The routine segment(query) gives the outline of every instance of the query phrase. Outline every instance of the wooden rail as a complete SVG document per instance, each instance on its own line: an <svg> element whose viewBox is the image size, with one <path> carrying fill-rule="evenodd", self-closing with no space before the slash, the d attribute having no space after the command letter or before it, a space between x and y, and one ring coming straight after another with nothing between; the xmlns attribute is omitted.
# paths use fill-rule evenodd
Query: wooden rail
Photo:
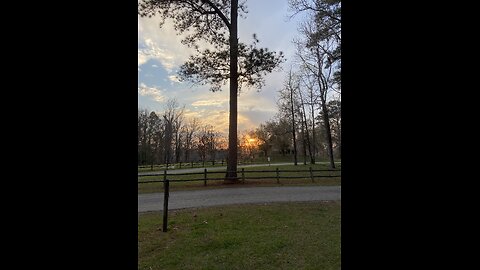
<svg viewBox="0 0 480 270"><path fill-rule="evenodd" d="M163 232L167 232L168 216L168 210L169 190L170 182L180 182L203 181L205 187L208 181L214 181L225 180L226 177L208 178L208 173L213 174L221 174L225 175L228 171L213 171L209 172L205 167L203 172L191 173L167 174L166 169L162 172L145 174L138 175L138 178L149 176L163 176L163 179L159 180L150 180L138 181L139 184L164 182L164 193L163 228L162 227ZM325 175L313 174L316 172L341 172L341 169L321 169L313 170L311 166L308 170L279 170L278 167L274 170L259 170L245 171L243 167L240 171L235 171L241 176L237 178L243 182L247 180L270 179L276 179L278 185L280 183L280 179L306 179L310 178L313 183L315 178L341 177L341 175ZM169 179L169 176L181 177L184 176L190 176L193 175L201 175L204 177L189 179ZM249 178L245 175L252 173L270 173L270 176L256 176ZM303 173L306 175L292 176L281 176L281 173Z"/></svg>

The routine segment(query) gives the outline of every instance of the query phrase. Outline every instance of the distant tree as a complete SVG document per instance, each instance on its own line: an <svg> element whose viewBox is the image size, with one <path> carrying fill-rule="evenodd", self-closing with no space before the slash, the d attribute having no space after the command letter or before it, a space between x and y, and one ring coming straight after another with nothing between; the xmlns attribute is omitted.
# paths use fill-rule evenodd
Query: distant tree
<svg viewBox="0 0 480 270"><path fill-rule="evenodd" d="M318 99L324 126L326 140L328 148L327 152L329 157L330 167L335 168L333 153L332 135L328 113L327 103L330 91L340 92L340 70L341 52L340 48L341 44L341 1L335 0L289 0L290 6L294 11L294 14L305 11L309 14L306 21L301 24L300 31L302 35L302 39L295 42L297 46L297 55L303 68L304 74L308 81L315 81L318 94Z"/></svg>
<svg viewBox="0 0 480 270"><path fill-rule="evenodd" d="M311 164L315 164L315 160L313 146L315 142L313 139L314 136L310 137L310 133L311 135L313 133L311 128L309 128L309 122L306 115L308 115L305 109L305 105L308 105L308 102L304 100L304 95L301 90L300 92L299 90L300 103L300 107L301 111L300 114L302 118L302 126L304 130L306 146L309 154ZM311 118L312 121L309 121L314 122Z"/></svg>
<svg viewBox="0 0 480 270"><path fill-rule="evenodd" d="M184 139L184 145L183 143L184 149L184 161L187 162L191 162L191 153L195 146L195 139L194 141L195 136L199 129L199 121L197 118L193 118L190 120L183 126L182 131Z"/></svg>
<svg viewBox="0 0 480 270"><path fill-rule="evenodd" d="M279 108L279 112L289 119L291 126L291 132L293 141L294 155L294 165L298 165L297 150L297 140L296 136L297 130L295 116L297 113L297 97L299 89L299 82L297 76L293 72L291 68L285 79L283 88L280 91L280 95L279 99L277 103Z"/></svg>
<svg viewBox="0 0 480 270"><path fill-rule="evenodd" d="M144 109L139 109L138 112L138 165L143 165L147 164L147 157L149 149L148 142L148 132L147 134L148 126L148 111Z"/></svg>
<svg viewBox="0 0 480 270"><path fill-rule="evenodd" d="M327 103L327 105L329 114L330 124L332 128L333 132L332 133L332 139L337 150L337 152L340 159L341 157L341 101L339 100L333 100Z"/></svg>
<svg viewBox="0 0 480 270"><path fill-rule="evenodd" d="M149 115L148 120L148 141L150 153L150 158L151 170L153 170L154 164L159 162L158 161L158 156L157 154L161 146L161 140L162 136L161 127L161 120L157 115L156 113L152 111Z"/></svg>
<svg viewBox="0 0 480 270"><path fill-rule="evenodd" d="M201 160L204 167L205 167L205 163L208 150L208 135L206 130L204 129L202 129L197 135L197 144L196 142L197 150L198 154Z"/></svg>
<svg viewBox="0 0 480 270"><path fill-rule="evenodd" d="M251 129L253 130L246 130L241 133L239 141L239 145L241 156L244 161L244 162L256 160L255 159L262 143L257 137L256 134L256 130Z"/></svg>
<svg viewBox="0 0 480 270"><path fill-rule="evenodd" d="M164 130L165 137L164 144L165 152L164 158L164 162L168 167L173 158L173 154L176 153L177 143L178 138L177 137L178 132L180 131L183 114L184 109L179 107L179 105L176 99L169 99L166 104L166 108L163 114Z"/></svg>
<svg viewBox="0 0 480 270"><path fill-rule="evenodd" d="M181 79L190 81L199 84L210 84L212 91L218 91L228 80L230 84L229 148L226 180L237 180L237 102L239 86L255 87L260 88L264 85L264 76L278 67L283 60L283 53L268 52L268 49L256 49L257 39L254 34L254 43L249 46L238 42L237 16L246 15L246 4L237 0L140 0L138 14L143 17L151 17L158 14L162 20L161 27L166 19L172 19L176 30L187 35L181 42L186 45L195 48L197 53L181 66L179 74ZM211 47L201 51L198 44L199 41L204 41Z"/></svg>
<svg viewBox="0 0 480 270"><path fill-rule="evenodd" d="M213 166L215 165L215 161L217 152L220 145L220 134L216 131L214 130L213 126L209 126L211 127L208 129L207 137L208 135L208 144L207 151L210 157Z"/></svg>
<svg viewBox="0 0 480 270"><path fill-rule="evenodd" d="M303 113L301 110L299 113L301 121L301 125L302 149L304 160L304 165L308 164L307 163L306 159L307 155L306 151L307 147L307 144L308 134L306 134L306 125L304 120ZM303 109L303 104L302 107Z"/></svg>
<svg viewBox="0 0 480 270"><path fill-rule="evenodd" d="M255 136L258 140L259 150L263 151L264 156L267 157L269 156L269 152L272 146L272 141L271 143L272 135L272 134L270 130L268 130L265 124L261 124L258 128L255 129Z"/></svg>
<svg viewBox="0 0 480 270"><path fill-rule="evenodd" d="M181 156L182 152L183 137L183 133L181 131L183 127L184 121L183 113L184 111L184 107L180 108L176 108L178 109L177 115L178 114L175 118L173 122L174 145L175 152L175 163L179 163L180 161Z"/></svg>
<svg viewBox="0 0 480 270"><path fill-rule="evenodd" d="M213 126L209 125L204 125L197 134L197 150L202 162L204 167L208 155L210 158L213 162L215 160L217 148L219 147L220 139L220 135L215 131Z"/></svg>
<svg viewBox="0 0 480 270"><path fill-rule="evenodd" d="M266 129L272 134L271 137L272 147L276 150L283 156L290 152L292 146L291 129L290 122L286 119L278 116L278 121L266 121Z"/></svg>
<svg viewBox="0 0 480 270"><path fill-rule="evenodd" d="M311 164L315 164L315 158L317 154L316 121L315 111L319 103L318 99L318 95L315 90L316 88L316 76L311 75L308 70L303 69L303 71L300 76L305 94L303 96L306 98L302 100L301 104L306 117L307 117L307 113L304 106L307 105L311 128L310 129L311 135L311 139L309 142L309 146L311 150L311 157L310 155ZM306 118L305 120L305 125L308 125Z"/></svg>

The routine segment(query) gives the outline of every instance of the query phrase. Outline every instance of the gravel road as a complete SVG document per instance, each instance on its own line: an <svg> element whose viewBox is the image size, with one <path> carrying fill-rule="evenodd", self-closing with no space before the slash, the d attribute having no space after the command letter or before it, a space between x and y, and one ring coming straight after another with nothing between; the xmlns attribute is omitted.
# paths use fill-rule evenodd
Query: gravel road
<svg viewBox="0 0 480 270"><path fill-rule="evenodd" d="M204 207L220 205L253 203L274 202L307 201L332 200L341 200L341 186L299 186L297 187L259 187L214 189L204 190L170 192L169 205L168 209L174 209ZM150 194L138 194L138 212L160 211L163 210L163 193L154 193Z"/></svg>

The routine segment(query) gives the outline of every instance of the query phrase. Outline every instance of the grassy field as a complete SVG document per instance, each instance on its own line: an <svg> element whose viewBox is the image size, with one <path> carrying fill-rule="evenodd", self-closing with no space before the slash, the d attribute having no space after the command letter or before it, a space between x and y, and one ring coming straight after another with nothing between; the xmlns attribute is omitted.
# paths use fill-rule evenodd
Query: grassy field
<svg viewBox="0 0 480 270"><path fill-rule="evenodd" d="M138 229L138 269L152 270L159 269L320 269L340 269L340 244L341 202L309 202L307 203L279 203L218 207L169 211L169 231L165 233L161 231L162 223L161 213L139 214Z"/></svg>
<svg viewBox="0 0 480 270"><path fill-rule="evenodd" d="M297 166L292 165L278 166L266 166L250 168L245 168L245 178L249 179L237 185L246 186L264 186L299 185L341 185L341 177L321 178L315 178L313 184L310 178L309 167L312 167L313 170L318 169L327 169L329 165L325 164L306 165L300 164ZM170 188L172 191L181 190L187 190L211 188L227 188L237 186L235 185L225 185L222 180L216 181L207 181L207 185L205 188L203 179L198 181L184 182L170 182ZM138 193L142 193L163 192L163 183L138 183ZM300 176L305 178L303 179L279 179L279 184L277 184L276 176L276 172L264 173L260 173L255 171L269 170L274 171L277 167L281 170L305 170L301 173L297 172L280 173L280 176ZM174 175L168 176L169 180L185 179L196 179L203 178L203 174L197 174L195 175L176 176ZM140 177L138 182L152 180L162 180L164 176L148 176L144 177ZM208 178L220 178L224 177L224 173L220 172L218 173L208 172ZM339 172L315 172L313 176L324 175L339 175ZM268 179L256 179L256 177L272 177ZM341 169L341 164L337 164L337 169ZM240 172L237 176L241 178Z"/></svg>
<svg viewBox="0 0 480 270"><path fill-rule="evenodd" d="M210 161L209 161L205 163L205 167L202 162L188 163L178 163L169 165L169 170L184 169L192 168L213 167L219 167L226 166L226 162L222 163L221 161L216 161L214 164ZM166 169L166 165L154 165L152 171L152 166L146 165L144 166L138 166L138 172L155 172L162 171Z"/></svg>
<svg viewBox="0 0 480 270"><path fill-rule="evenodd" d="M190 168L216 167L222 167L227 165L225 160L222 164L222 160L218 160L213 163L210 161L205 162L205 167L202 162L184 163L177 163L169 165L169 170L185 169ZM163 165L153 165L155 166L148 165L138 166L138 172L157 172L165 170L167 166ZM293 157L289 156L282 157L281 155L277 157L272 157L271 163L293 163ZM238 165L261 164L268 164L267 158L257 158L256 160L243 162L240 160ZM327 162L327 159L317 159L317 162ZM298 161L299 164L303 164L303 158L299 158ZM335 162L339 162L342 160L335 160Z"/></svg>

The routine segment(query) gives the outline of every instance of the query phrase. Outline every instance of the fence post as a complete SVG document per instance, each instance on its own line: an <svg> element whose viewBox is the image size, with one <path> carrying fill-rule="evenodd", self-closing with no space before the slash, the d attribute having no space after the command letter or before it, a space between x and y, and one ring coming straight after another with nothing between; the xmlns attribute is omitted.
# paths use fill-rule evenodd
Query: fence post
<svg viewBox="0 0 480 270"><path fill-rule="evenodd" d="M277 184L279 184L279 169L277 166L276 170L276 174Z"/></svg>
<svg viewBox="0 0 480 270"><path fill-rule="evenodd" d="M165 180L164 185L165 185L164 196L163 216L163 232L167 232L168 218L168 209L169 191L169 180L167 179L163 179Z"/></svg>
<svg viewBox="0 0 480 270"><path fill-rule="evenodd" d="M167 172L168 171L164 170L163 185L164 190L165 190L166 184L165 185L167 177Z"/></svg>
<svg viewBox="0 0 480 270"><path fill-rule="evenodd" d="M245 174L244 169L243 167L241 171L242 177L243 184L245 181Z"/></svg>
<svg viewBox="0 0 480 270"><path fill-rule="evenodd" d="M207 168L205 168L204 171L204 186L207 186Z"/></svg>
<svg viewBox="0 0 480 270"><path fill-rule="evenodd" d="M313 174L312 167L309 167L310 175L310 176L313 184L314 180Z"/></svg>

